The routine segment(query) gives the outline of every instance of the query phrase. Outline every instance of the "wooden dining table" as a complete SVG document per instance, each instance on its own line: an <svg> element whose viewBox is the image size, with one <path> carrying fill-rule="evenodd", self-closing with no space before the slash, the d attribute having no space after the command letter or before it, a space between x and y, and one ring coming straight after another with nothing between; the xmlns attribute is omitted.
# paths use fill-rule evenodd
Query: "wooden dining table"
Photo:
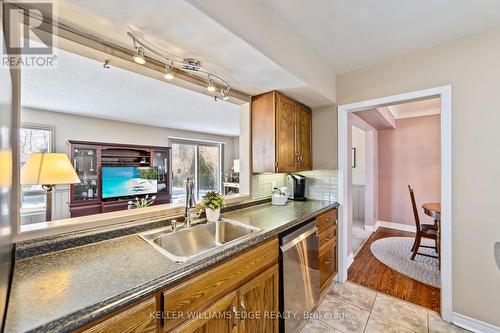
<svg viewBox="0 0 500 333"><path fill-rule="evenodd" d="M429 216L433 217L435 221L439 223L440 221L441 208L440 203L424 203L422 206L423 210L424 208L424 213Z"/></svg>
<svg viewBox="0 0 500 333"><path fill-rule="evenodd" d="M441 207L440 203L424 203L422 206L423 209L425 214L433 218L436 224L438 229L437 247L439 250L438 255L440 258L441 230L441 223L440 225L441 219L440 220L441 211Z"/></svg>

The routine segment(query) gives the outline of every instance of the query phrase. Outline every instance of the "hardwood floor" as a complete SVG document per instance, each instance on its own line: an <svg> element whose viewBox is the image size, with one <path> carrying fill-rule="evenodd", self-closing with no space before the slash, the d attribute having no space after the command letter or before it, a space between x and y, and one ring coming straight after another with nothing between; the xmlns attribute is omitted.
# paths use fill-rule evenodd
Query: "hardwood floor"
<svg viewBox="0 0 500 333"><path fill-rule="evenodd" d="M348 280L378 291L439 312L440 310L440 289L427 285L412 279L388 267L375 258L370 249L371 243L378 239L389 237L414 237L414 233L385 228L380 228L374 233L373 233L356 256L348 272Z"/></svg>

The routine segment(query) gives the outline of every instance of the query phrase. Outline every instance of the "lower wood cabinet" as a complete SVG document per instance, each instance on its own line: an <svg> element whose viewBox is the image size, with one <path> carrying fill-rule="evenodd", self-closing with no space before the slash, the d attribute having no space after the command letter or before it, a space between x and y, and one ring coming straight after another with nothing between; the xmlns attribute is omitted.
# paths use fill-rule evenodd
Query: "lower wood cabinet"
<svg viewBox="0 0 500 333"><path fill-rule="evenodd" d="M235 291L230 293L214 303L205 310L192 312L188 315L195 317L184 322L179 326L167 331L173 333L231 333L245 333L278 332L279 326L278 319L275 319L278 312L278 277L279 271L277 263Z"/></svg>
<svg viewBox="0 0 500 333"><path fill-rule="evenodd" d="M243 286L239 290L238 297L241 313L241 318L238 333L278 332L279 324L277 317L274 317L278 314L279 290L279 269L277 264L276 264Z"/></svg>
<svg viewBox="0 0 500 333"><path fill-rule="evenodd" d="M108 318L101 322L83 330L78 330L78 332L93 333L153 333L158 331L159 327L154 315L157 309L155 297L151 297L122 311Z"/></svg>
<svg viewBox="0 0 500 333"><path fill-rule="evenodd" d="M75 332L152 333L193 333L243 333L278 332L279 291L278 240L273 239L224 262L214 267L209 268L193 277L189 277L176 285L155 293L149 297Z"/></svg>
<svg viewBox="0 0 500 333"><path fill-rule="evenodd" d="M238 332L239 321L237 317L238 312L237 308L238 306L238 302L237 292L232 292L216 302L207 309L199 313L198 317L188 321L173 329L169 332L180 333L186 333L197 332L201 333L216 332L225 333Z"/></svg>
<svg viewBox="0 0 500 333"><path fill-rule="evenodd" d="M317 216L319 236L319 250L320 272L320 281L321 291L325 290L331 282L337 271L337 209L332 209Z"/></svg>

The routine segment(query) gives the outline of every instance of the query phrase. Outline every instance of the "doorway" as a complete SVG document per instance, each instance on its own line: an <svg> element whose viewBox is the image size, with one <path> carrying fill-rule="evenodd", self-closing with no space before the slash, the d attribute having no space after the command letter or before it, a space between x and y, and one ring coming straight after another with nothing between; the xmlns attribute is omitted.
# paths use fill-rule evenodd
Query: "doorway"
<svg viewBox="0 0 500 333"><path fill-rule="evenodd" d="M441 169L440 180L441 216L441 241L440 245L441 263L440 277L441 293L441 315L444 320L451 321L452 313L452 275L451 271L452 259L451 255L452 245L451 233L452 229L451 223L452 219L451 201L452 197L451 186L452 177L451 150L451 86L439 87L369 100L350 104L340 105L338 109L338 120L339 140L338 144L339 154L339 196L338 200L340 204L339 215L339 272L337 277L338 281L343 282L347 281L348 269L352 260L348 251L349 243L349 223L352 219L353 206L352 199L352 159L349 115L353 112L368 110L375 108L436 97L440 98L441 121L440 126ZM376 214L376 208L371 212Z"/></svg>

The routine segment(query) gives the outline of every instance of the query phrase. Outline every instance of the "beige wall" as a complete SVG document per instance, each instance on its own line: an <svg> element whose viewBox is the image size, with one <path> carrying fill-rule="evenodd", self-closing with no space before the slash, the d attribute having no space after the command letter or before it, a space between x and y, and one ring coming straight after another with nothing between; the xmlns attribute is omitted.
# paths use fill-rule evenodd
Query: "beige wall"
<svg viewBox="0 0 500 333"><path fill-rule="evenodd" d="M498 135L500 126L500 30L495 30L423 51L416 52L389 62L337 76L337 103L342 104L450 84L453 90L452 113L453 141L453 226L453 311L500 327L500 272L495 265L493 249L495 241L500 241L500 224L498 216L500 173L500 148Z"/></svg>
<svg viewBox="0 0 500 333"><path fill-rule="evenodd" d="M335 105L331 105L312 110L312 124L313 168L317 170L337 170L337 152L338 148L337 125L337 109Z"/></svg>
<svg viewBox="0 0 500 333"><path fill-rule="evenodd" d="M427 116L401 119L396 120L396 129L378 130L378 148L379 156L378 160L379 180L379 220L410 225L415 225L414 217L407 185L411 185L415 193L417 208L425 202L440 202L440 115ZM419 212L420 222L433 223L433 220L420 209Z"/></svg>
<svg viewBox="0 0 500 333"><path fill-rule="evenodd" d="M56 152L68 153L68 148L67 144L68 140L77 140L116 143L168 146L169 137L178 137L221 142L225 142L225 167L227 171L233 165L234 143L234 138L232 137L207 134L152 126L129 123L61 113L29 109L26 108L21 111L21 123L28 123L42 125L49 125L55 127L55 148Z"/></svg>

